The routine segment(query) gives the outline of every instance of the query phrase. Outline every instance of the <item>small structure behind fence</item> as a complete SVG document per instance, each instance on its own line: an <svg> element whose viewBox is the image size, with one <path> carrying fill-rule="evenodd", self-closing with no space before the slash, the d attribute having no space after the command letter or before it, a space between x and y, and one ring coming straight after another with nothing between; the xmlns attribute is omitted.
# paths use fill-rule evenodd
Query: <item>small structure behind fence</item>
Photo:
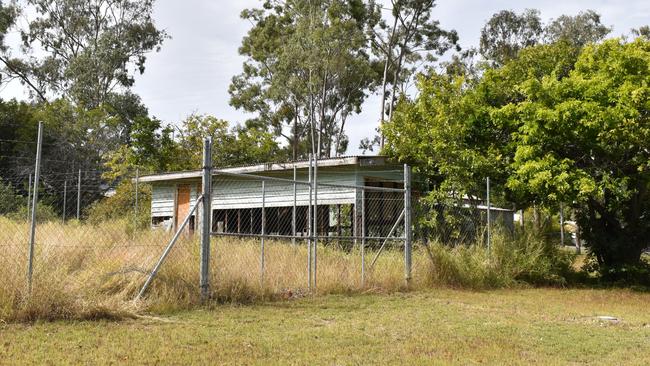
<svg viewBox="0 0 650 366"><path fill-rule="evenodd" d="M429 239L452 245L474 243L493 220L512 225L512 211L481 205L420 204L412 195L410 168L380 156L358 156L257 165L213 170L210 160L210 142L205 140L204 163L201 170L143 176L135 166L119 185L109 186L99 172L43 156L37 163L21 161L23 169L13 169L11 177L0 167L2 189L6 185L20 207L0 213L0 277L5 283L0 295L50 291L54 288L74 293L86 291L111 293L130 298L146 296L148 285L180 278L182 283L199 287L204 298L216 293L236 290L232 287L262 286L267 292L278 294L315 291L342 291L378 287L391 281L403 287L419 275L417 263L425 258L413 244L413 236L421 243ZM111 212L111 205L97 205L115 194L115 202L133 207L131 212ZM106 219L97 221L97 211Z"/></svg>

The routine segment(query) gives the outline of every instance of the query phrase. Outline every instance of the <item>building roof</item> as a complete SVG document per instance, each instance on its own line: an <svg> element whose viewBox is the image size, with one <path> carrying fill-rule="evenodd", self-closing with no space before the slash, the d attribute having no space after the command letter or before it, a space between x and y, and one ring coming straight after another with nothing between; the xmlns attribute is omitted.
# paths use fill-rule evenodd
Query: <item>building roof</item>
<svg viewBox="0 0 650 366"><path fill-rule="evenodd" d="M298 161L281 163L266 163L243 166L213 169L212 175L220 173L251 174L274 171L283 171L297 169L305 169L309 167L309 160ZM318 168L327 167L350 166L358 165L361 166L381 166L390 164L389 160L386 156L374 155L363 156L347 156L318 159ZM138 181L143 182L152 182L194 178L199 178L203 175L201 170L194 170L192 171L184 171L147 175L139 177Z"/></svg>

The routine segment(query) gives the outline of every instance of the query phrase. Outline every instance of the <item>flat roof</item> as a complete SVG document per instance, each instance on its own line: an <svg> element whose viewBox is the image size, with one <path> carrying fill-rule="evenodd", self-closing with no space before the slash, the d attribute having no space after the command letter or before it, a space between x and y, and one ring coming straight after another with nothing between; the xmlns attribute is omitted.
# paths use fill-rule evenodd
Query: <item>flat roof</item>
<svg viewBox="0 0 650 366"><path fill-rule="evenodd" d="M310 166L308 160L279 163L265 163L245 166L213 169L212 174L215 175L221 172L226 173L245 174L249 174L274 171L281 171L297 169L306 169ZM349 166L355 165L366 166L381 166L389 164L389 160L386 156L372 155L366 156L348 156L318 159L318 168L326 167ZM185 171L146 175L139 177L138 181L143 182L152 182L174 180L193 178L202 178L202 170L193 170L191 171Z"/></svg>

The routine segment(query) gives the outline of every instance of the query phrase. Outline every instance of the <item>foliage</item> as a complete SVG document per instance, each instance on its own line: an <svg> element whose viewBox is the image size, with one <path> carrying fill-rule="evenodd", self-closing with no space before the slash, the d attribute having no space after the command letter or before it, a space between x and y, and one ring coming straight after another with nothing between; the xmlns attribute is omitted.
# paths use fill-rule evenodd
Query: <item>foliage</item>
<svg viewBox="0 0 650 366"><path fill-rule="evenodd" d="M453 30L448 31L441 28L439 21L432 18L436 0L391 0L392 27L383 19L377 22L370 36L373 51L383 64L383 73L381 83L381 91L380 134L384 119L390 120L399 93L403 94L409 82L415 74L422 61L427 61L425 68L431 66L438 58L454 46L459 52L457 32ZM376 145L383 149L384 143L384 138L383 134L372 139L367 138L361 141L360 148L372 151Z"/></svg>
<svg viewBox="0 0 650 366"><path fill-rule="evenodd" d="M521 49L537 44L543 33L543 26L540 17L540 11L532 9L527 9L522 14L518 14L510 10L503 10L493 15L481 30L480 45L480 54L494 66L499 66L504 64L508 61L515 58Z"/></svg>
<svg viewBox="0 0 650 366"><path fill-rule="evenodd" d="M520 15L512 11L504 10L494 14L481 31L480 47L479 51L490 67L499 67L516 58L522 49L541 44L551 44L559 42L565 43L577 49L581 48L587 44L603 40L606 35L610 33L611 29L601 23L600 15L592 10L581 12L574 16L563 15L545 25L541 20L539 10L528 9Z"/></svg>
<svg viewBox="0 0 650 366"><path fill-rule="evenodd" d="M4 182L2 178L0 178L0 215L5 215L13 212L17 210L22 203L24 203L20 196L16 194L12 185L8 182Z"/></svg>
<svg viewBox="0 0 650 366"><path fill-rule="evenodd" d="M7 50L0 58L8 73L28 86L31 92L41 100L48 100L48 94L67 97L76 103L91 108L99 107L114 90L131 87L134 82L133 71L144 72L147 52L159 49L167 34L156 28L152 18L153 0L102 1L98 0L25 0L22 6L23 13L32 17L25 27L20 28L25 54L15 57Z"/></svg>
<svg viewBox="0 0 650 366"><path fill-rule="evenodd" d="M571 270L572 258L570 254L561 251L556 245L550 244L531 235L520 235L514 238L507 232L498 232L493 238L490 252L480 242L475 245L463 245L451 247L434 242L429 247L429 255L433 263L429 270L429 275L434 284L463 288L482 289L490 288L509 287L522 284L541 285L565 285Z"/></svg>
<svg viewBox="0 0 650 366"><path fill-rule="evenodd" d="M243 67L243 73L234 77L230 86L231 106L257 115L247 125L270 130L276 135L287 140L292 159L303 157L310 151L323 157L341 153L348 147L345 127L348 116L359 112L367 90L372 87L376 78L367 50L367 41L364 31L368 23L373 21L375 8L360 1L333 0L318 2L299 0L285 2L270 0L264 2L262 9L249 9L242 12L242 17L254 24L243 40L239 52L246 57Z"/></svg>
<svg viewBox="0 0 650 366"><path fill-rule="evenodd" d="M641 251L648 246L650 201L647 194L650 181L648 147L650 128L647 117L650 43L640 38L630 43L612 39L599 45L587 45L581 51L566 42L535 47L521 51L518 57L500 68L487 71L476 85L464 84L462 78L437 75L419 81L420 96L414 101L403 101L392 123L387 126L387 153L414 164L430 177L437 189L435 194L442 196L457 192L475 195L488 175L493 182L497 197L527 207L536 203L556 208L559 203L570 205L576 210L582 238L592 250L603 268L638 263Z"/></svg>
<svg viewBox="0 0 650 366"><path fill-rule="evenodd" d="M213 167L224 167L264 162L276 160L282 160L284 155L272 134L256 127L249 127L237 126L230 128L228 122L209 115L192 114L183 121L179 131L178 147L179 151L175 158L182 169L195 169L201 166L203 138L211 138L213 143L212 158Z"/></svg>
<svg viewBox="0 0 650 366"><path fill-rule="evenodd" d="M40 200L39 201L36 207L36 219L38 223L52 222L60 220L61 216L55 211L53 207L44 202ZM30 210L29 212L26 204L18 205L16 210L8 215L8 217L14 220L20 221L27 220L25 221L31 220L31 202L30 204Z"/></svg>
<svg viewBox="0 0 650 366"><path fill-rule="evenodd" d="M138 188L138 211L135 213L135 185L133 182L124 180L116 188L113 195L97 201L89 207L87 213L88 221L92 224L97 225L106 222L122 220L126 221L125 227L132 230L134 221L137 229L145 229L150 227L151 222L150 218L151 212L151 186L142 184Z"/></svg>
<svg viewBox="0 0 650 366"><path fill-rule="evenodd" d="M599 14L592 10L588 10L579 13L575 16L562 15L546 26L544 31L547 42L553 43L563 40L576 47L581 47L591 43L595 43L600 41L611 32L612 29L602 24L601 19Z"/></svg>

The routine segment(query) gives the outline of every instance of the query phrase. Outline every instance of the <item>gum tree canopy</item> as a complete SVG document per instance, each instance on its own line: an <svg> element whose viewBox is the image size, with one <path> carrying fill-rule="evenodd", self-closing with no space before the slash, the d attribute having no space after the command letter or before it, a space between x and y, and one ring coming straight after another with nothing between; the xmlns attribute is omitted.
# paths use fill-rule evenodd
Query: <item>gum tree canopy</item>
<svg viewBox="0 0 650 366"><path fill-rule="evenodd" d="M536 202L555 208L560 202L574 207L584 238L603 269L638 263L642 252L650 242L650 41L639 38L629 43L615 39L577 49L566 43L538 46L523 50L517 58L498 69L487 70L476 84L464 84L462 78L434 75L419 82L420 94L416 100L402 102L393 122L386 127L388 153L412 162L439 179L438 186L445 190L463 189L471 194L472 185L488 175L494 178L505 197L523 207Z"/></svg>

